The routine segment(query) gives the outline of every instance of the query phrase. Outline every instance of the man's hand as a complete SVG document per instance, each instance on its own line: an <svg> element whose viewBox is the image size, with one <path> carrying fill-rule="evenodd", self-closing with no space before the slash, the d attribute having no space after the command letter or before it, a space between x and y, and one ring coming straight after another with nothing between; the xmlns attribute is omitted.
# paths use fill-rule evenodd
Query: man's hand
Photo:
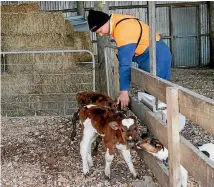
<svg viewBox="0 0 214 187"><path fill-rule="evenodd" d="M129 97L128 91L121 91L119 96L117 100L117 104L121 103L121 109L122 109L128 106L130 100Z"/></svg>

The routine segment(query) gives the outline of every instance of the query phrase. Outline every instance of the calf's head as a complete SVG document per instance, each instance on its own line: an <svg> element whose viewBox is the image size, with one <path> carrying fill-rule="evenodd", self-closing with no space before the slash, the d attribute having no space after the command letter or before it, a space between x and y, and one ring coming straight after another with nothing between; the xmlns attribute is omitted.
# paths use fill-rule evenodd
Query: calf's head
<svg viewBox="0 0 214 187"><path fill-rule="evenodd" d="M117 120L109 122L109 126L113 129L116 130L120 130L123 138L125 141L128 140L134 140L134 142L137 138L137 119L133 116L128 117L130 118L122 118L119 120Z"/></svg>
<svg viewBox="0 0 214 187"><path fill-rule="evenodd" d="M162 143L156 139L150 137L146 137L140 141L136 144L138 149L142 149L150 153L157 153L161 150L165 148L164 147Z"/></svg>

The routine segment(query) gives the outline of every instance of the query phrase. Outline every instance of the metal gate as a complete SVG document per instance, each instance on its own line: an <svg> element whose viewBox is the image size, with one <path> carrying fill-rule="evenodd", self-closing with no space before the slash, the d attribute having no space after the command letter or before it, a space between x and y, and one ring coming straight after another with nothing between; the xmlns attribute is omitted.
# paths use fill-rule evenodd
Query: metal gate
<svg viewBox="0 0 214 187"><path fill-rule="evenodd" d="M77 108L75 96L77 92L86 90L95 91L95 59L93 53L87 50L51 50L49 51L29 51L7 52L1 52L1 113L2 116L14 117L27 116L46 116L50 115L55 116L59 116L71 115ZM74 61L74 54L77 60L81 58L83 53L87 53L87 58L92 60L85 62Z"/></svg>

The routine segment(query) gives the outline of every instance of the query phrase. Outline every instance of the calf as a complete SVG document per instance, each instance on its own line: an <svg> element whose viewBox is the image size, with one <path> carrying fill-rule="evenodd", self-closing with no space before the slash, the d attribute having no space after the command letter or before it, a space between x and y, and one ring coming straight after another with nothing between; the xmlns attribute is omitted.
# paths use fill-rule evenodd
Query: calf
<svg viewBox="0 0 214 187"><path fill-rule="evenodd" d="M77 112L74 113L72 120L73 130L71 134L71 139L74 140L74 138L76 135L76 122L79 118L79 112L82 107L90 104L94 104L95 105L108 107L116 111L118 110L117 106L116 101L112 101L114 100L109 97L109 96L101 94L94 92L85 92L87 91L83 92L77 93L76 98L78 105L79 108Z"/></svg>
<svg viewBox="0 0 214 187"><path fill-rule="evenodd" d="M198 146L198 149L202 152L213 161L214 161L214 144L212 143L208 143L204 144L200 146Z"/></svg>
<svg viewBox="0 0 214 187"><path fill-rule="evenodd" d="M113 100L113 99L106 95L100 94L100 93L84 91L85 92L81 92L77 93L76 98L78 105L79 108L77 112L74 113L72 120L73 130L71 134L71 140L74 140L74 138L76 135L76 122L79 118L79 112L82 107L87 105L92 104L94 105L107 107L115 111L122 111L125 113L127 112L128 108L121 109L120 103L118 106L117 104L117 100ZM98 144L100 143L98 142L97 142Z"/></svg>
<svg viewBox="0 0 214 187"><path fill-rule="evenodd" d="M110 168L112 160L113 160L116 149L120 150L128 166L130 171L135 178L137 176L131 158L130 150L127 143L127 139L137 139L137 119L133 116L127 118L123 113L119 112L115 113L115 111L106 107L97 106L93 105L88 105L80 109L80 123L82 124L83 136L82 140L80 144L80 152L82 157L83 165L83 171L84 175L88 175L89 171L89 166L93 166L93 163L91 153L91 145L98 135L100 135L103 137L104 145L107 149L105 156L105 174L110 180Z"/></svg>
<svg viewBox="0 0 214 187"><path fill-rule="evenodd" d="M160 141L154 138L149 137L144 134L142 137L143 139L136 144L138 149L142 149L146 151L154 156L168 165L168 150L164 147ZM181 165L180 166L181 182L181 186L183 187L187 187L188 175L188 173L186 169Z"/></svg>

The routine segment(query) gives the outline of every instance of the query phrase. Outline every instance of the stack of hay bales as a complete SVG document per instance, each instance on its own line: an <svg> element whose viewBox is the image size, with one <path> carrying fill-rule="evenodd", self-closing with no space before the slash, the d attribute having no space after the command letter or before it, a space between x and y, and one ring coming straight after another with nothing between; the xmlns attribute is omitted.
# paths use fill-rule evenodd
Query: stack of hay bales
<svg viewBox="0 0 214 187"><path fill-rule="evenodd" d="M29 112L23 108L30 108L30 114L36 113L40 115L42 111L49 110L49 112L44 112L43 115L63 115L64 103L68 103L66 106L67 110L66 115L70 114L74 111L71 108L75 107L76 103L74 102L75 98L73 93L83 90L92 90L92 66L91 64L80 63L92 60L90 55L85 53L59 53L57 54L34 54L6 55L5 59L7 68L6 74L2 75L2 99L3 103L13 103L13 105L4 104L6 108L2 107L3 115L10 110L12 115L29 115ZM13 5L5 5L1 6L1 51L8 51L50 50L79 49L86 49L92 51L92 44L90 40L89 32L74 32L73 27L69 21L65 20L61 13L40 12L39 6L36 2L31 4ZM78 83L91 83L84 86ZM72 73L87 73L79 75ZM14 107L17 106L14 112Z"/></svg>

